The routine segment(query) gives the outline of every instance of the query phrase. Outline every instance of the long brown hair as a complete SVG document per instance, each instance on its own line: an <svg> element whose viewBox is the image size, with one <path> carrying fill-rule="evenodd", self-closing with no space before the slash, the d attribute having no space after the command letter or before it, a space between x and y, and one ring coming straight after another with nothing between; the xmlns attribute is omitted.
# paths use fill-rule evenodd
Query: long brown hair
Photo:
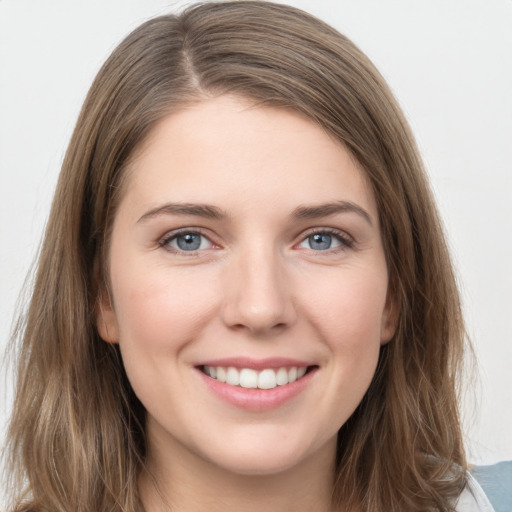
<svg viewBox="0 0 512 512"><path fill-rule="evenodd" d="M99 285L109 280L105 272L110 231L123 188L123 177L131 155L159 119L188 103L211 95L237 94L267 106L292 109L310 118L350 150L366 171L377 201L393 296L399 312L398 328L393 340L382 348L376 375L360 406L339 432L336 471L333 495L334 504L363 511L391 511L450 510L452 499L465 487L465 461L458 414L456 388L464 344L464 332L457 289L438 214L409 127L382 77L363 53L344 36L312 16L288 6L256 1L203 3L186 9L181 15L167 15L146 22L123 41L100 69L85 101L65 157L41 251L34 288L27 314L14 338L19 341L17 390L9 434L10 488L16 510L97 512L102 511L134 511L140 508L136 481L146 459L145 412L129 385L117 347L101 340L94 325Z"/></svg>

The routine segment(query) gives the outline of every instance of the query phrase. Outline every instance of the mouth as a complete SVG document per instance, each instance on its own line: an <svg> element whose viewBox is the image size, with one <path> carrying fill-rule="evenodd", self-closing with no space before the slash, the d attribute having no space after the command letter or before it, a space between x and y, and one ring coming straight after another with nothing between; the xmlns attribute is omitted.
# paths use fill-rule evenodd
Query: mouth
<svg viewBox="0 0 512 512"><path fill-rule="evenodd" d="M204 374L212 379L230 386L248 389L252 389L269 390L299 381L316 368L316 366L293 366L274 368L265 368L258 370L251 368L239 368L231 366L218 366L202 365L198 367Z"/></svg>
<svg viewBox="0 0 512 512"><path fill-rule="evenodd" d="M195 365L195 369L210 392L222 401L226 402L235 408L253 413L259 413L278 409L286 404L292 403L309 389L314 389L313 383L320 367L307 361L287 358L274 358L258 359L243 357L230 357L230 358L202 361Z"/></svg>

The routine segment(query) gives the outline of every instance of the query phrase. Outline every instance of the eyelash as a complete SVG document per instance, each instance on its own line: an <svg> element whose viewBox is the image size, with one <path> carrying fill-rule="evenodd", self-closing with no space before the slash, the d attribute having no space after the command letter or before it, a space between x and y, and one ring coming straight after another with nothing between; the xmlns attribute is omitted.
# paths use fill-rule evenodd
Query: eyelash
<svg viewBox="0 0 512 512"><path fill-rule="evenodd" d="M339 247L316 251L312 249L309 249L316 253L331 254L341 252L348 249L353 249L355 246L355 241L345 233L336 229L330 228L315 228L303 234L299 242L294 247L305 242L310 237L314 235L327 235L332 237L340 243ZM201 249L189 251L174 248L169 244L174 240L183 235L197 235L205 238L214 246L216 245L200 228L184 228L166 235L157 243L160 247L174 254L192 256L197 256L202 251Z"/></svg>
<svg viewBox="0 0 512 512"><path fill-rule="evenodd" d="M188 235L197 235L206 238L211 244L215 246L216 244L210 240L210 239L201 229L197 228L184 228L165 235L159 242L159 246L168 251L174 254L191 256L195 256L199 254L200 250L187 251L174 248L169 244L174 240L181 236Z"/></svg>
<svg viewBox="0 0 512 512"><path fill-rule="evenodd" d="M340 247L335 248L331 249L327 249L320 251L315 251L311 250L316 253L320 253L329 254L341 252L348 249L353 249L355 246L355 242L353 238L348 235L344 232L333 228L314 228L303 235L299 243L303 243L310 237L317 234L322 235L327 235L332 237L340 243Z"/></svg>

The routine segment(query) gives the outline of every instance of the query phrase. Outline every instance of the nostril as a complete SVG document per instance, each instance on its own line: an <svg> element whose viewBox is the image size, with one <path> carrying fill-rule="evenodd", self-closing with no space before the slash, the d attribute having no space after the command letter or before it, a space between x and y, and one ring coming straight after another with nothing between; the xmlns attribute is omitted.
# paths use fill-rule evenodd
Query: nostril
<svg viewBox="0 0 512 512"><path fill-rule="evenodd" d="M258 337L264 337L270 334L276 334L283 331L287 328L287 323L281 322L274 324L270 322L257 322L248 320L244 323L238 323L230 326L230 328L236 331L249 331L253 336Z"/></svg>
<svg viewBox="0 0 512 512"><path fill-rule="evenodd" d="M280 285L278 276L270 275L267 268L258 273L256 267L262 266L255 262L250 269L250 275L240 275L233 287L227 287L222 310L222 315L224 323L231 328L240 331L244 329L255 335L272 332L273 333L281 332L295 322L297 316L295 308L285 287ZM235 282L232 277L228 282Z"/></svg>

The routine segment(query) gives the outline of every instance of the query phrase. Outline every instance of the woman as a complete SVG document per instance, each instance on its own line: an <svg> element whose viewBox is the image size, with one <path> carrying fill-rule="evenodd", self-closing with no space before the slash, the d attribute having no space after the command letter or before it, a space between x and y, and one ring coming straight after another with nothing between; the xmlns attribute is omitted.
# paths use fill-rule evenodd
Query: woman
<svg viewBox="0 0 512 512"><path fill-rule="evenodd" d="M464 338L459 300L438 217L410 131L388 88L368 59L348 40L323 23L294 8L262 2L231 2L198 5L177 16L164 16L145 23L120 44L101 69L84 104L64 162L42 250L31 305L20 336L19 380L10 431L13 493L17 510L255 510L452 510L478 492L467 475L455 391Z"/></svg>

